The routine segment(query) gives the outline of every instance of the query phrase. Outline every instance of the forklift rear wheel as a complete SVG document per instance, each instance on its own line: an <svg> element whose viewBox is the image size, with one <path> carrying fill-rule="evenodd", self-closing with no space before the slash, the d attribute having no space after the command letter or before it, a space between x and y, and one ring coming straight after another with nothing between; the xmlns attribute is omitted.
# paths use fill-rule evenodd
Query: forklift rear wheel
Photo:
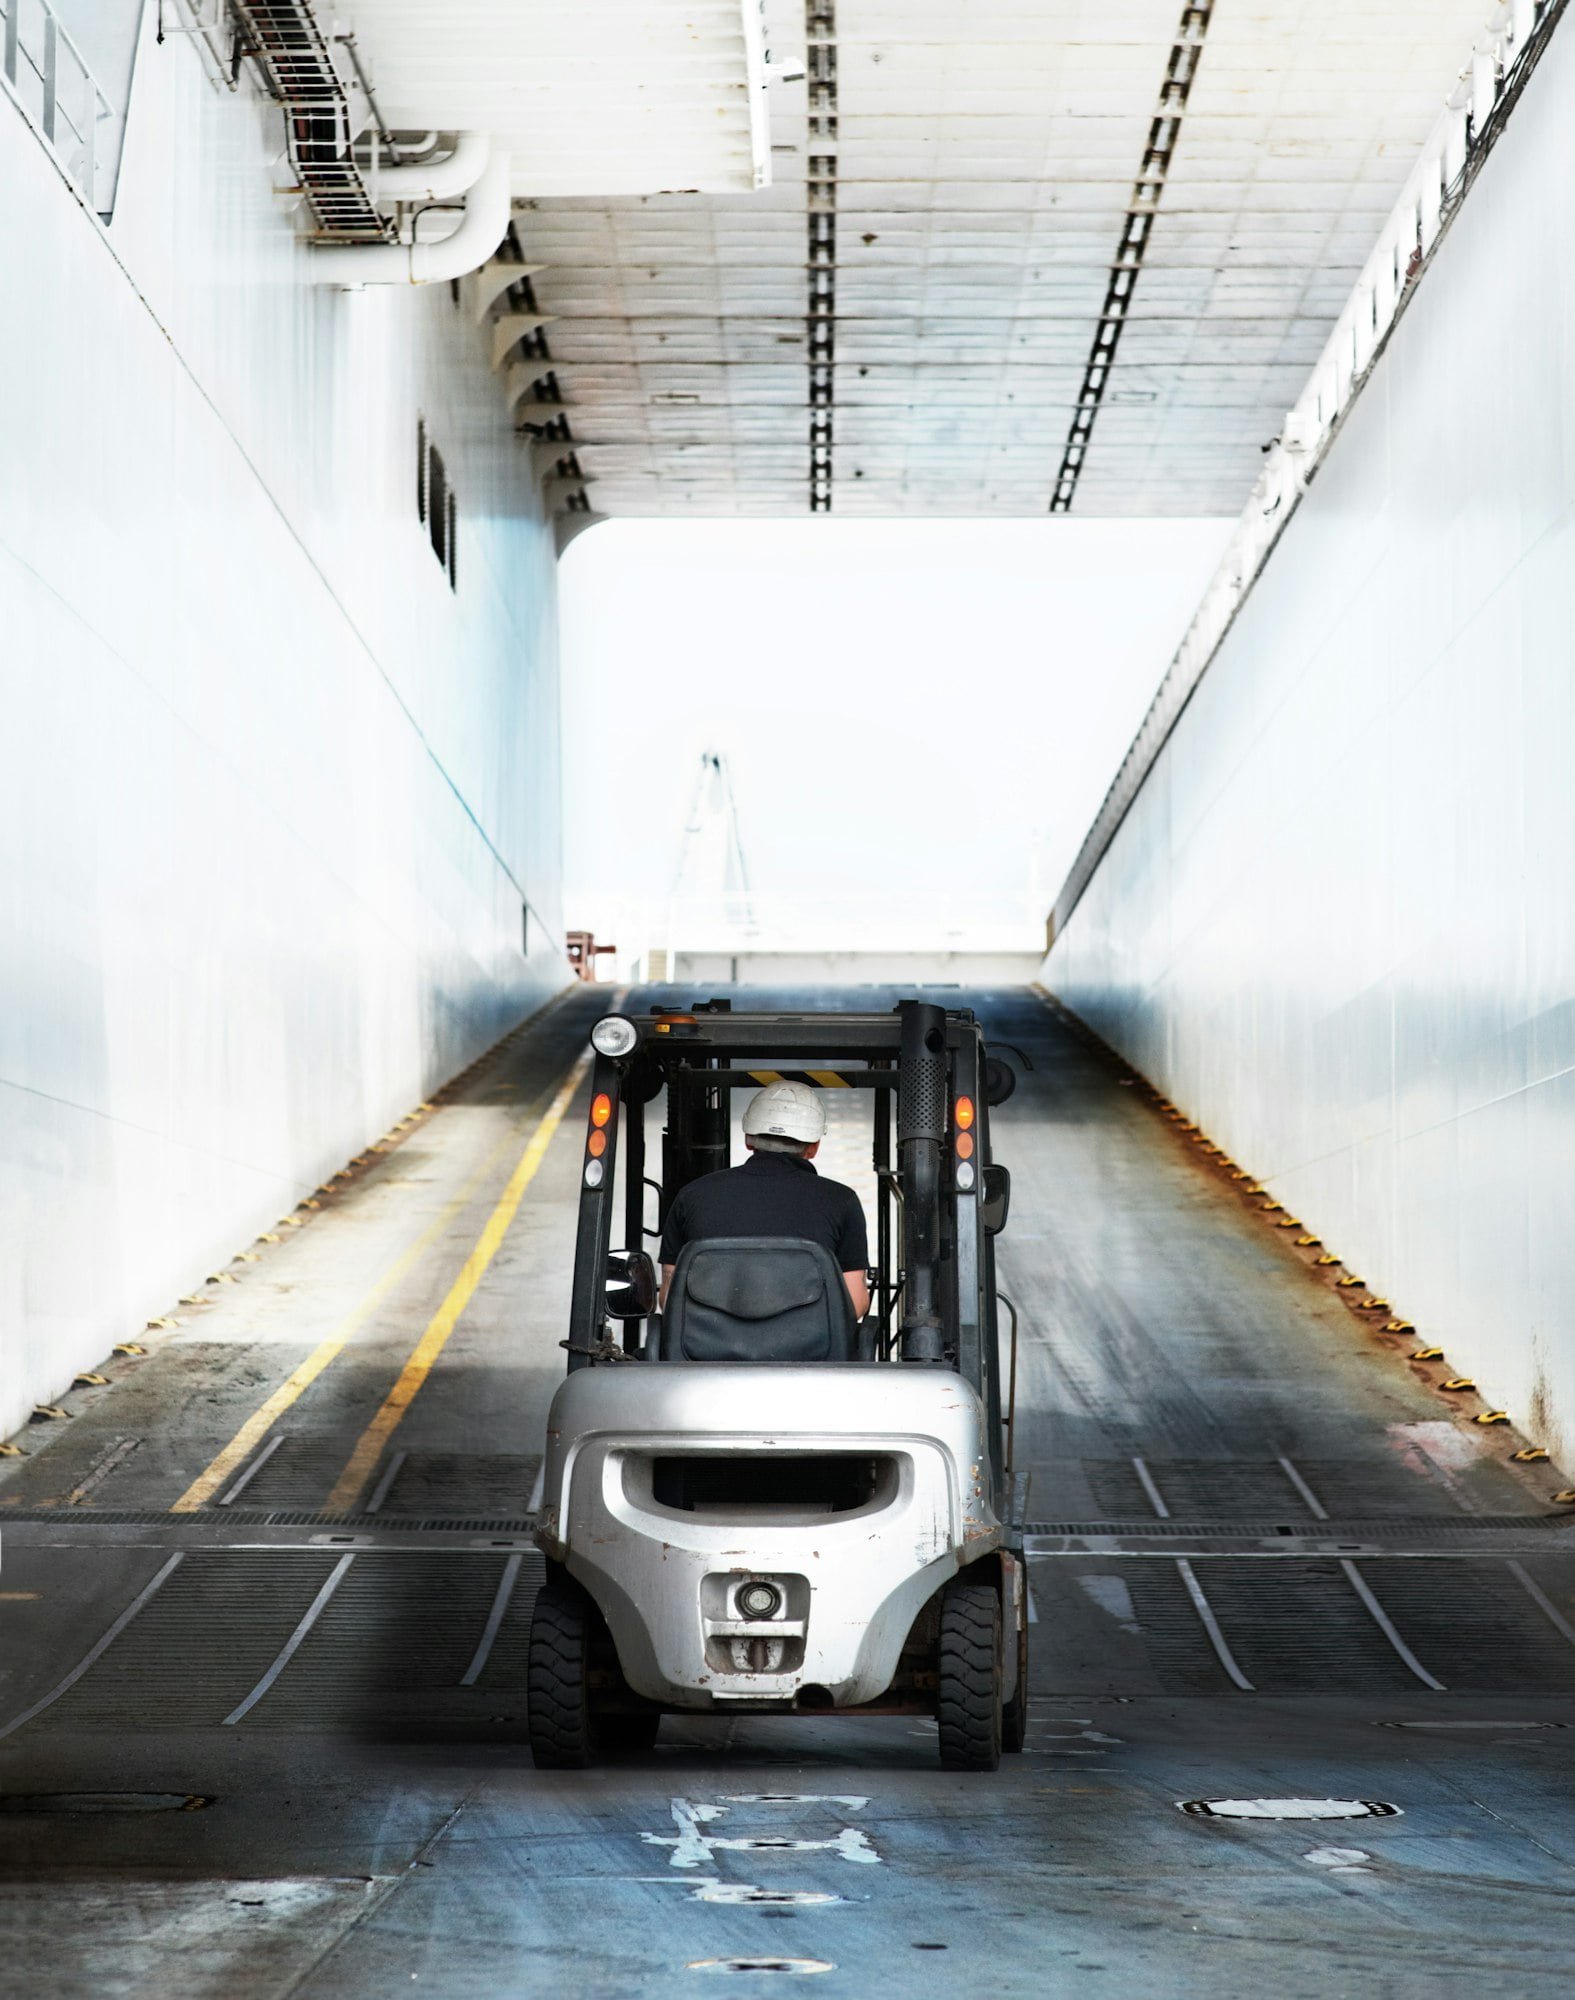
<svg viewBox="0 0 1575 2000"><path fill-rule="evenodd" d="M942 1599L937 1657L938 1677L937 1713L941 1765L950 1770L988 1771L998 1768L1003 1746L1002 1645L1001 1599L993 1583L956 1581L947 1586Z"/></svg>
<svg viewBox="0 0 1575 2000"><path fill-rule="evenodd" d="M579 1587L566 1579L546 1581L536 1597L530 1630L527 1665L527 1725L530 1744L537 1768L584 1769L596 1761L599 1744L590 1688L591 1657L601 1619L594 1605Z"/></svg>
<svg viewBox="0 0 1575 2000"><path fill-rule="evenodd" d="M1024 1747L1028 1717L1029 1639L1025 1608L1016 1636L1017 1654L1016 1692L1004 1706L1002 1748L1007 1753L1020 1753Z"/></svg>

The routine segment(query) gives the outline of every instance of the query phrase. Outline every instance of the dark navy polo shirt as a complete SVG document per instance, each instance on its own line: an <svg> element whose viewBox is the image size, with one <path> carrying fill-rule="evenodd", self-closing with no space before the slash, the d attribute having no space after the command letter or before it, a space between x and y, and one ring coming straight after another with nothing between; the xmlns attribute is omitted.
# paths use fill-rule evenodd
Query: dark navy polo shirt
<svg viewBox="0 0 1575 2000"><path fill-rule="evenodd" d="M668 1211L661 1244L661 1263L672 1265L687 1242L724 1237L780 1237L806 1239L825 1246L842 1272L868 1268L868 1246L864 1211L852 1188L819 1176L810 1160L794 1155L755 1151L744 1164L704 1176L682 1188Z"/></svg>

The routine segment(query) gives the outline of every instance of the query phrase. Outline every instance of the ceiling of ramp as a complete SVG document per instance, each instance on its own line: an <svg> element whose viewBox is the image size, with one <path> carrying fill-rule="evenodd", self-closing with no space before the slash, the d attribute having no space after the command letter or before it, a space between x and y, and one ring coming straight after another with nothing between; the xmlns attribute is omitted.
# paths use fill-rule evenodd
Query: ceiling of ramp
<svg viewBox="0 0 1575 2000"><path fill-rule="evenodd" d="M751 187L736 108L728 135L734 170L656 194L558 193L598 172L572 131L574 98L609 129L608 188L638 185L612 135L635 147L623 79L639 64L613 30L624 9L596 0L603 41L568 52L556 108L579 178L517 180L516 231L543 326L511 378L517 423L537 415L559 502L600 515L969 514L1202 515L1238 512L1485 18L1485 0L837 0L765 0L759 12L770 131L754 130L757 159L769 143L770 186ZM673 75L654 75L641 112L661 127L663 91L690 92L668 138L729 115ZM709 41L692 59L716 67L725 4L692 9ZM414 0L366 0L376 48L377 18L429 13ZM509 10L456 8L453 21Z"/></svg>

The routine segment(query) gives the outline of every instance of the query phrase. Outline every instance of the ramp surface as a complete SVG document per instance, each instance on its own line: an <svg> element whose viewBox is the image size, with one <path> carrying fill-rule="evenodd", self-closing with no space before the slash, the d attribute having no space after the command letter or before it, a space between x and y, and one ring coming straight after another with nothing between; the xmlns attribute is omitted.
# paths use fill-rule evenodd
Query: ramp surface
<svg viewBox="0 0 1575 2000"><path fill-rule="evenodd" d="M1499 1426L1477 1427L1338 1281L1144 1092L1031 991L934 995L971 1006L1036 1063L994 1125L1015 1183L999 1278L1019 1309L1018 1446L1032 1470L1034 1663L1029 1746L992 1778L941 1774L928 1722L666 1721L655 1753L586 1775L535 1772L523 1743L522 1650L541 1562L528 1543L529 1508L567 1303L585 1031L611 996L578 991L517 1035L405 1135L173 1316L182 1322L69 1399L70 1421L33 1427L0 1485L0 1913L31 1993L353 1997L686 1994L710 1978L806 1977L847 1996L1125 1992L1433 1995L1540 1991L1568 1965L1563 1933L1575 1884L1575 1549L1549 1499L1563 1474L1512 1462ZM895 990L757 996L748 1004L890 1005ZM488 1233L533 1146L536 1163L504 1228ZM373 1435L372 1467L345 1504L345 1472Z"/></svg>

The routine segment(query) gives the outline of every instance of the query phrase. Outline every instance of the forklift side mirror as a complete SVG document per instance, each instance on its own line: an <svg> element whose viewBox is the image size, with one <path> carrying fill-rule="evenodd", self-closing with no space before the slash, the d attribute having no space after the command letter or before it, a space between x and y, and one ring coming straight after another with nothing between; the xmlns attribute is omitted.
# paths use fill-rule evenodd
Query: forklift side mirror
<svg viewBox="0 0 1575 2000"><path fill-rule="evenodd" d="M985 1060L984 1071L984 1095L988 1104L993 1107L1003 1104L1014 1092L1018 1076L1011 1065L990 1054Z"/></svg>
<svg viewBox="0 0 1575 2000"><path fill-rule="evenodd" d="M606 1312L617 1319L639 1319L654 1313L658 1292L656 1273L652 1258L646 1251L636 1249L609 1252L604 1289Z"/></svg>
<svg viewBox="0 0 1575 2000"><path fill-rule="evenodd" d="M1011 1180L1009 1171L1004 1165L992 1164L985 1168L982 1181L980 1211L982 1226L989 1235L999 1234L1006 1226L1010 1208Z"/></svg>

